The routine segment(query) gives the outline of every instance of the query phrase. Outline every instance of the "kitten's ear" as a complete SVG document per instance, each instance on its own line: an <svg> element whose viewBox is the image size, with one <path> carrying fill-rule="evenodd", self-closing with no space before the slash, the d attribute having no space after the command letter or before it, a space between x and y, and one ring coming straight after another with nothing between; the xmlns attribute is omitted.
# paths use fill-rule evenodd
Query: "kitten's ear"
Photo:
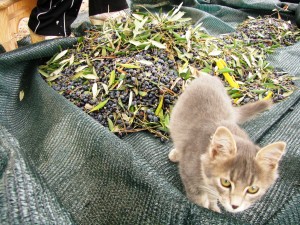
<svg viewBox="0 0 300 225"><path fill-rule="evenodd" d="M225 127L221 126L219 127L218 127L212 138L210 147L209 152L210 150L210 157L213 159L221 157L224 158L231 158L235 156L236 154L237 149L236 147L236 143L230 130Z"/></svg>
<svg viewBox="0 0 300 225"><path fill-rule="evenodd" d="M284 153L286 147L286 143L284 142L276 142L266 146L259 150L257 154L256 155L256 161L264 168L268 170L274 170L277 168L278 164L279 161Z"/></svg>
<svg viewBox="0 0 300 225"><path fill-rule="evenodd" d="M202 75L207 76L211 76L209 74L201 71L192 66L189 66L191 72L193 76L197 77L204 76Z"/></svg>

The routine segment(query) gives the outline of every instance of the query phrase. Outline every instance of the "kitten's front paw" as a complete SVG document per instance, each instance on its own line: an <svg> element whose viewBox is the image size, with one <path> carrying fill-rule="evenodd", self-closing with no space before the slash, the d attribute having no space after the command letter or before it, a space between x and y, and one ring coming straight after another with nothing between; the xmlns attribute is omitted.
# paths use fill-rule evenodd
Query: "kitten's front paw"
<svg viewBox="0 0 300 225"><path fill-rule="evenodd" d="M168 155L168 158L173 162L179 162L179 155L178 151L174 148L175 149L172 149Z"/></svg>
<svg viewBox="0 0 300 225"><path fill-rule="evenodd" d="M198 205L202 206L203 207L219 213L221 213L221 211L217 204L217 202L218 201L214 200L211 201L206 194L201 194L203 195L198 195L195 199L194 197L194 202Z"/></svg>
<svg viewBox="0 0 300 225"><path fill-rule="evenodd" d="M214 203L210 202L209 209L211 209L211 210L216 212L221 213L221 211L219 207L216 202L212 202Z"/></svg>
<svg viewBox="0 0 300 225"><path fill-rule="evenodd" d="M208 198L206 194L201 194L203 195L198 195L195 199L194 197L194 201L196 204L205 208L209 208L209 202Z"/></svg>

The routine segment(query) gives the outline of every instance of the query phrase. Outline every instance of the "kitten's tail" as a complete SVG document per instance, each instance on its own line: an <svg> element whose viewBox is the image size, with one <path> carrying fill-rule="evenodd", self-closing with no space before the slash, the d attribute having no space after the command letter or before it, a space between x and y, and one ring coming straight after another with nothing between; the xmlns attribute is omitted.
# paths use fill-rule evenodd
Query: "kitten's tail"
<svg viewBox="0 0 300 225"><path fill-rule="evenodd" d="M237 121L240 125L241 124L254 117L259 113L260 113L268 109L272 105L272 101L270 100L263 100L252 103L249 103L240 107L236 107L235 109L237 112Z"/></svg>

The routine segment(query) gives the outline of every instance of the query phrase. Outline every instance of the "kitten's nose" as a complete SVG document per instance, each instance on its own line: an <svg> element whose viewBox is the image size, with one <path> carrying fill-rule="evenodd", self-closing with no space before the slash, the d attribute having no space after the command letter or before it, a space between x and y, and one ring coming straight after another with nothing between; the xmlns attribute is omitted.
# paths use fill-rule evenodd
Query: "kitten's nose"
<svg viewBox="0 0 300 225"><path fill-rule="evenodd" d="M233 210L234 209L236 209L240 206L234 205L232 205Z"/></svg>

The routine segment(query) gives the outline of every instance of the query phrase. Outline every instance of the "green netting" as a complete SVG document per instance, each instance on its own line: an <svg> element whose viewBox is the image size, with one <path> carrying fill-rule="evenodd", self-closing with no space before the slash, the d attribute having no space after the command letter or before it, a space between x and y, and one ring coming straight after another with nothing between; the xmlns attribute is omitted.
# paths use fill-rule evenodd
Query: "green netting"
<svg viewBox="0 0 300 225"><path fill-rule="evenodd" d="M251 209L239 214L219 214L190 203L185 196L176 165L168 161L167 156L172 143L162 143L151 135L144 132L130 135L120 139L52 89L43 80L38 73L37 66L60 50L60 46L64 49L71 46L77 41L74 37L43 42L38 44L22 47L14 51L0 55L0 215L0 224L248 224L300 224L300 175L299 171L300 161L300 120L300 91L298 90L288 99L244 126L253 140L263 145L276 140L283 140L288 142L287 153L281 162L280 178L260 202ZM279 1L223 1L213 2L227 6L204 4L204 1L187 1L184 8L195 21L202 22L207 30L215 34L233 31L235 25L245 19L248 14L269 14L275 5L279 5ZM275 67L300 77L300 42L293 46L280 49L268 59ZM24 99L20 101L19 94L22 89L25 94ZM152 4L151 0L145 3Z"/></svg>

